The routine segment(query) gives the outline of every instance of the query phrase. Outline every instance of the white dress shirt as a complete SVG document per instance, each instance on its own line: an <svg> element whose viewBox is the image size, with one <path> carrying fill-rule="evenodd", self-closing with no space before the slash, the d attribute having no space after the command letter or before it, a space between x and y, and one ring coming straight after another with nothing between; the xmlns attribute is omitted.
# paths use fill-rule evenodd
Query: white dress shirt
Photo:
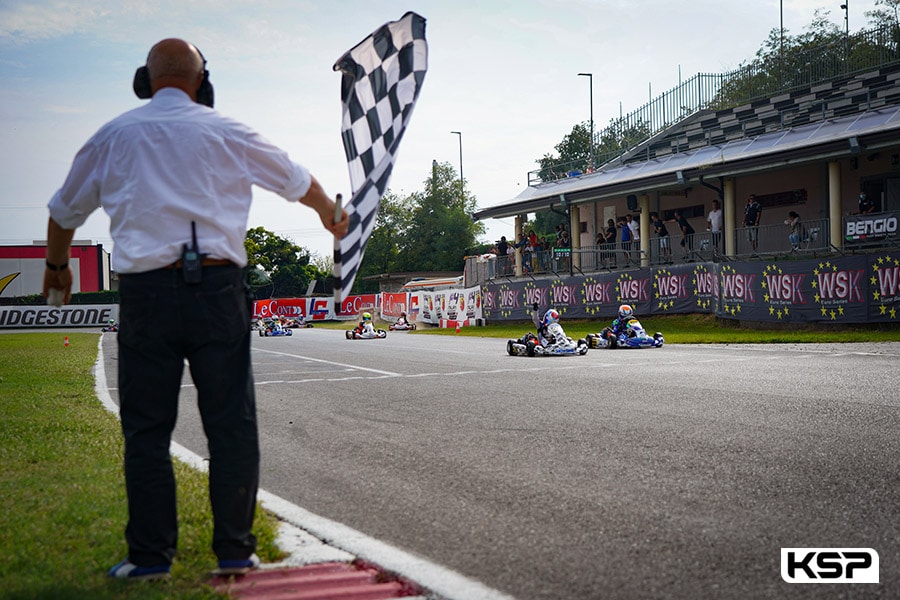
<svg viewBox="0 0 900 600"><path fill-rule="evenodd" d="M195 222L200 252L212 258L227 259L242 267L248 263L244 245L253 184L295 202L307 193L312 179L305 168L291 161L287 154L248 127L191 100L187 94L173 87L158 90L148 104L125 113L102 127L77 153L66 181L49 203L50 216L63 228L74 229L82 225L93 211L102 206L111 221L110 231L113 242L112 267L119 273L141 273L166 266L180 258L183 244L191 242L191 221Z"/></svg>

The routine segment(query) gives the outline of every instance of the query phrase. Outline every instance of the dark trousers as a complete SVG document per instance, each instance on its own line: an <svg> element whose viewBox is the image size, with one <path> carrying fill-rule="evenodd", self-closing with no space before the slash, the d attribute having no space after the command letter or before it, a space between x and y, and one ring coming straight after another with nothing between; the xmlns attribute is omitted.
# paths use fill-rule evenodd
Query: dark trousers
<svg viewBox="0 0 900 600"><path fill-rule="evenodd" d="M118 378L121 420L125 443L124 465L129 513L126 535L130 560L141 567L171 563L178 542L175 485L169 447L178 412L178 398L186 359L199 397L198 405L208 442L209 460L209 492L214 520L213 549L219 560L245 559L256 550L256 539L251 535L259 478L259 451L254 388L250 358L250 307L241 269L235 266L203 267L203 281L192 286L184 283L179 269L162 269L135 275L121 275L120 283L119 373Z"/></svg>

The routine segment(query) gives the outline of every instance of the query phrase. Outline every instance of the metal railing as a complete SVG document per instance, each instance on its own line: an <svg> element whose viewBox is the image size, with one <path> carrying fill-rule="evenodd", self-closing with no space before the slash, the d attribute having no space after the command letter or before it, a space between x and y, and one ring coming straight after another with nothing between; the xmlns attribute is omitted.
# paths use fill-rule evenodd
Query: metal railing
<svg viewBox="0 0 900 600"><path fill-rule="evenodd" d="M829 218L802 221L798 242L795 246L790 239L790 226L783 223L759 226L755 228L739 228L735 230L735 253L730 258L724 254L725 242L724 233L698 232L689 236L671 235L665 240L654 235L649 242L649 254L645 255L634 242L628 247L620 243L589 246L574 249L554 249L522 253L523 277L555 275L563 276L641 268L645 256L650 266L690 262L720 262L733 259L778 258L827 254L834 252L829 235ZM466 257L465 286L478 285L499 278L516 278L515 254L501 257L490 256Z"/></svg>

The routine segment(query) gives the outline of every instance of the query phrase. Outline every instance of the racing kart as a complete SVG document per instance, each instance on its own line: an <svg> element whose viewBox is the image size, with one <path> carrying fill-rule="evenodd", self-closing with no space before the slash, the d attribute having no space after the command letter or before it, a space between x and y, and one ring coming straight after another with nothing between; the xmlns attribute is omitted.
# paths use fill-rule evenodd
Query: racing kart
<svg viewBox="0 0 900 600"><path fill-rule="evenodd" d="M510 339L507 343L507 351L510 356L551 356L584 355L588 350L588 343L584 338L576 341L569 337L561 336L553 343L546 346L542 345L536 335L528 331L524 336L516 340Z"/></svg>
<svg viewBox="0 0 900 600"><path fill-rule="evenodd" d="M283 326L283 327L292 329L303 328L314 328L313 324L305 320L293 319L287 319Z"/></svg>
<svg viewBox="0 0 900 600"><path fill-rule="evenodd" d="M664 340L662 333L657 332L650 336L637 319L632 318L627 321L625 330L616 336L610 327L605 328L599 333L586 335L587 344L592 348L655 348L663 346Z"/></svg>
<svg viewBox="0 0 900 600"><path fill-rule="evenodd" d="M101 332L118 332L119 328L119 324L117 323L113 323L108 326L101 329Z"/></svg>
<svg viewBox="0 0 900 600"><path fill-rule="evenodd" d="M394 323L389 325L389 329L392 331L412 331L416 329L416 324L411 322L407 322L405 323Z"/></svg>
<svg viewBox="0 0 900 600"><path fill-rule="evenodd" d="M375 329L373 334L366 334L365 332L361 332L356 329L345 331L346 339L350 340L357 339L383 339L387 337L387 332L382 329Z"/></svg>
<svg viewBox="0 0 900 600"><path fill-rule="evenodd" d="M293 334L292 329L282 328L277 328L269 326L258 330L260 337L269 337L292 336Z"/></svg>

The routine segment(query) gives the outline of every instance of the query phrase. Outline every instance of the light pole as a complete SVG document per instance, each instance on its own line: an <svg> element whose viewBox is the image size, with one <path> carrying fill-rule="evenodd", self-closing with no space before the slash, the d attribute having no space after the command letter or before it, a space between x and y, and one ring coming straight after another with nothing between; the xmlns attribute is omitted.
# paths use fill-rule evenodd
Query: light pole
<svg viewBox="0 0 900 600"><path fill-rule="evenodd" d="M594 130L593 107L593 96L592 73L578 73L578 76L585 76L589 78L590 94L590 164L591 170L593 170L595 157L594 156Z"/></svg>
<svg viewBox="0 0 900 600"><path fill-rule="evenodd" d="M462 136L461 132L457 131L452 131L449 133L454 134L459 136L460 173L461 191L461 196L464 191L463 164L462 141Z"/></svg>
<svg viewBox="0 0 900 600"><path fill-rule="evenodd" d="M844 10L845 14L845 61L849 59L849 0L845 0L845 2L839 6ZM845 65L845 68L849 69L849 65Z"/></svg>

